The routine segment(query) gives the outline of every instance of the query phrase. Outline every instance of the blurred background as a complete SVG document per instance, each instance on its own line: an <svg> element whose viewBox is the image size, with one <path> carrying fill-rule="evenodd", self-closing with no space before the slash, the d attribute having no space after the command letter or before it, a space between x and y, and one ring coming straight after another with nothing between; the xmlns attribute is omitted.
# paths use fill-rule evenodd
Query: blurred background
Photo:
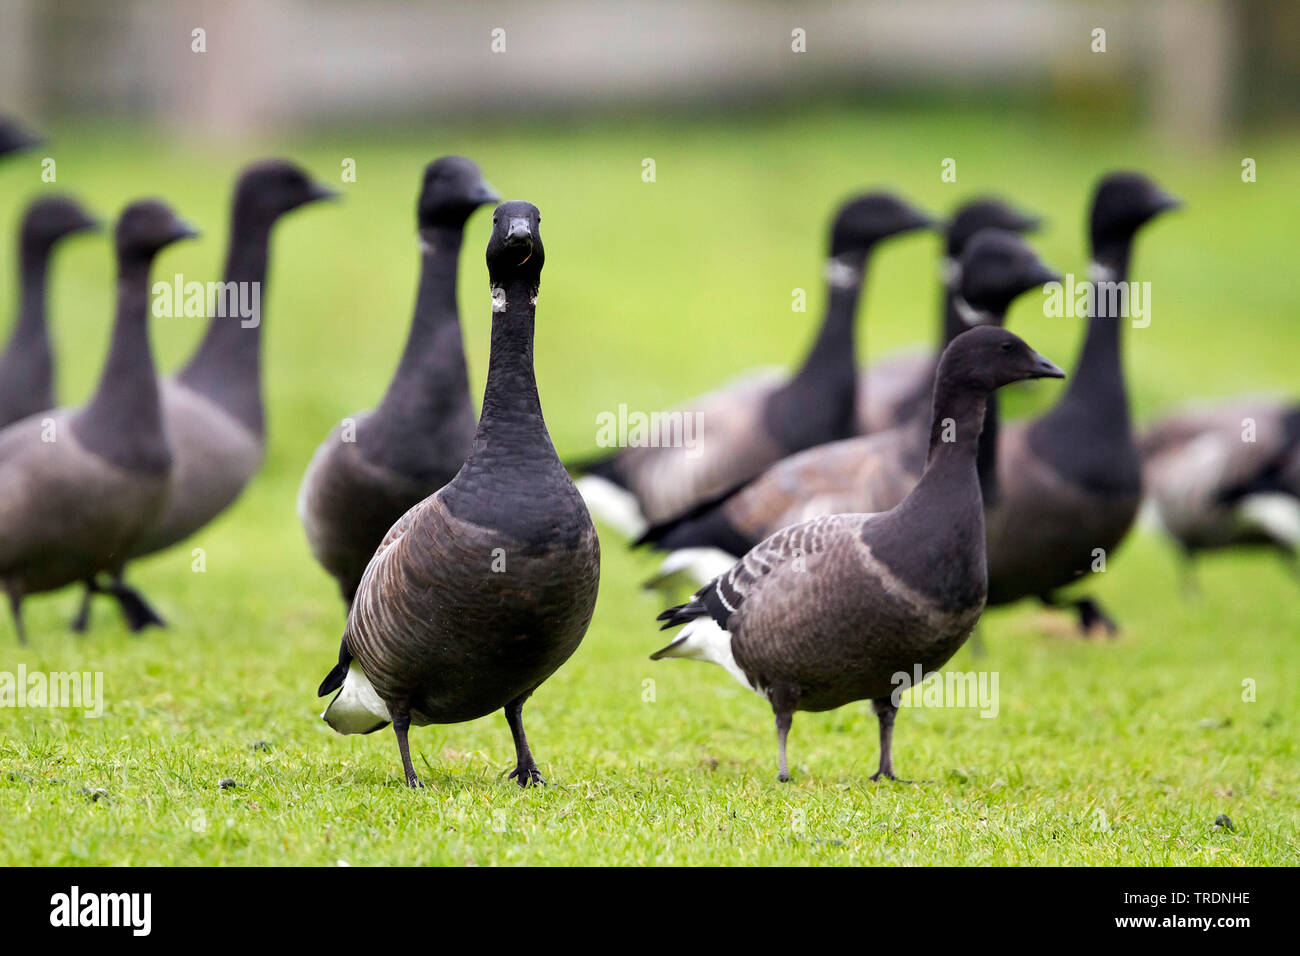
<svg viewBox="0 0 1300 956"><path fill-rule="evenodd" d="M1271 122L1300 109L1294 92L1300 72L1300 8L1270 0L990 0L884 0L850 3L738 0L512 3L495 0L471 4L401 0L372 4L335 0L4 0L0 17L0 71L8 107L46 115L117 116L203 136L358 122L482 118L485 113L542 116L629 109L664 111L768 106L832 94L898 97L915 94L1013 96L1056 107L1100 106L1145 118L1184 142L1223 137L1240 122ZM806 31L806 56L791 58L791 30ZM198 60L189 40L194 29L206 31L206 52ZM1098 56L1091 30L1105 29L1105 56Z"/></svg>

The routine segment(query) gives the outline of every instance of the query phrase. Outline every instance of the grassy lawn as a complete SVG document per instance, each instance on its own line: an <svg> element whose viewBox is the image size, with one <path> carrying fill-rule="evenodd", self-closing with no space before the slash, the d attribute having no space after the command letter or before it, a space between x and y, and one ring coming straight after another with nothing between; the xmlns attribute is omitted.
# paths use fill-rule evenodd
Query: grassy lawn
<svg viewBox="0 0 1300 956"><path fill-rule="evenodd" d="M694 863L1295 864L1300 861L1300 585L1270 556L1236 553L1204 562L1200 600L1183 600L1166 543L1141 532L1088 584L1125 627L1118 641L1084 642L1067 635L1063 617L1029 605L987 614L984 658L963 648L948 669L997 671L1001 701L993 720L972 709L904 709L894 738L897 770L918 785L875 785L876 723L867 703L795 719L790 745L793 782L777 784L771 709L716 668L646 659L664 641L653 622L664 601L639 589L656 562L605 530L601 598L586 643L526 708L529 736L550 786L523 793L504 777L514 757L503 717L415 731L414 758L427 790L405 790L392 734L341 738L319 721L315 685L333 663L344 615L332 583L311 559L293 505L308 456L335 421L377 400L397 360L415 291L414 192L423 162L447 151L472 155L504 194L539 204L548 255L538 315L537 370L548 422L562 456L593 448L596 414L620 404L652 411L752 366L794 361L820 318L823 229L835 202L856 188L886 183L938 212L973 194L995 190L1049 217L1038 244L1048 263L1083 274L1084 210L1094 178L1109 167L1137 166L1188 202L1141 235L1133 278L1152 281L1152 325L1125 333L1134 405L1142 418L1189 397L1296 388L1300 349L1293 233L1300 136L1269 136L1198 154L1145 139L1127 127L1083 126L1017 112L878 111L831 107L749 119L594 123L572 127L399 131L259 143L230 152L114 129L56 128L57 188L41 184L36 158L0 166L0 223L13 224L25 198L45 188L73 192L106 217L140 194L165 196L207 236L163 253L155 277L216 278L222 265L230 182L241 163L267 153L293 156L332 183L347 156L359 173L338 207L305 209L279 226L264 309L271 444L265 470L237 506L183 547L138 565L131 576L173 626L132 638L106 601L83 639L66 631L79 596L71 589L26 603L32 645L19 650L8 622L0 623L0 671L103 671L108 711L97 720L69 710L0 710L0 864L649 864ZM77 239L58 257L51 303L62 401L79 402L92 390L111 320L111 264L104 239ZM882 250L870 275L861 346L864 359L934 336L937 239L914 236ZM476 392L485 376L490 312L483 255L489 216L472 219L462 264L461 309ZM1083 334L1079 320L1048 318L1028 295L1008 324L1068 370ZM159 364L173 369L196 342L199 319L160 319L153 326ZM1007 397L1012 416L1047 405L1061 386L1043 381ZM2 245L0 276L6 312L14 289L11 244ZM1259 182L1240 182L1241 157L1257 159ZM809 312L790 312L794 287L809 289ZM939 182L944 157L957 159L958 183ZM190 547L205 549L206 573L192 572ZM656 159L657 182L641 182L644 157Z"/></svg>

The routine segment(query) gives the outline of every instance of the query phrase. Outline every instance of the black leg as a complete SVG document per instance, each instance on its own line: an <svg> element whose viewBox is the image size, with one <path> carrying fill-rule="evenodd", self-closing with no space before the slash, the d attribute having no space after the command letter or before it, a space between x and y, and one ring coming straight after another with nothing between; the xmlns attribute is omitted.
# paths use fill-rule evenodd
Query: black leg
<svg viewBox="0 0 1300 956"><path fill-rule="evenodd" d="M150 626L166 627L166 622L147 602L139 591L125 584L120 573L115 575L111 586L107 591L116 598L129 629L135 634Z"/></svg>
<svg viewBox="0 0 1300 956"><path fill-rule="evenodd" d="M102 591L93 577L85 581L80 608L70 624L71 630L77 633L85 633L89 626L93 595Z"/></svg>
<svg viewBox="0 0 1300 956"><path fill-rule="evenodd" d="M21 615L21 597L15 592L9 592L9 601L11 613L17 633L18 645L27 645L27 639Z"/></svg>
<svg viewBox="0 0 1300 956"><path fill-rule="evenodd" d="M1075 602L1074 606L1078 612L1080 629L1084 636L1090 636L1096 626L1100 625L1110 637L1114 637L1118 632L1118 626L1093 599L1085 598Z"/></svg>
<svg viewBox="0 0 1300 956"><path fill-rule="evenodd" d="M404 711L400 712L394 711L392 717L392 724L396 735L405 775L405 780L408 787L415 788L423 788L423 784L416 774L412 764L409 751L408 734L410 723L410 714Z"/></svg>
<svg viewBox="0 0 1300 956"><path fill-rule="evenodd" d="M504 709L505 715L513 737L516 751L517 764L515 770L509 774L509 779L513 779L522 787L533 785L544 785L546 782L537 767L531 752L524 730L522 718L523 705L530 695L531 691L509 702Z"/></svg>
<svg viewBox="0 0 1300 956"><path fill-rule="evenodd" d="M1072 601L1061 601L1051 594L1039 595L1039 599L1044 605L1055 608L1068 607L1074 608L1078 616L1079 630L1082 636L1089 637L1096 626L1100 625L1112 637L1118 633L1118 626L1104 611L1096 601L1090 598L1083 598Z"/></svg>
<svg viewBox="0 0 1300 956"><path fill-rule="evenodd" d="M790 778L787 759L787 737L792 724L792 715L790 711L783 710L775 713L778 744L778 778L780 782L788 782Z"/></svg>
<svg viewBox="0 0 1300 956"><path fill-rule="evenodd" d="M890 697L872 699L873 709L878 718L879 727L880 757L878 770L870 779L875 782L882 777L904 783L911 782L898 780L893 771L892 754L892 735L897 709Z"/></svg>

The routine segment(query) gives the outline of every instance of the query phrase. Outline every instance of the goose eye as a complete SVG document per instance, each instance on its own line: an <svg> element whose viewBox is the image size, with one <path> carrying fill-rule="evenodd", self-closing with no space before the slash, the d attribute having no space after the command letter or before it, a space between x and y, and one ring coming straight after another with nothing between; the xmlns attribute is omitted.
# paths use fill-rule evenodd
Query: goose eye
<svg viewBox="0 0 1300 956"><path fill-rule="evenodd" d="M1013 344L1010 342L1003 342L1000 347L1003 352L1011 352L1013 349Z"/></svg>

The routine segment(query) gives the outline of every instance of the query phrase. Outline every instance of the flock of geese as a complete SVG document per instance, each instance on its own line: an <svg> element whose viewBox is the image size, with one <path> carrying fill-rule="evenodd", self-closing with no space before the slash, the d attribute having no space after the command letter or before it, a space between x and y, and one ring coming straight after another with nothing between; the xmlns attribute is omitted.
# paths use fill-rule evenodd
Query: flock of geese
<svg viewBox="0 0 1300 956"><path fill-rule="evenodd" d="M1121 362L1122 315L1096 296L1080 359L1053 408L1033 421L1000 422L995 390L1028 379L1066 376L1002 324L1015 299L1060 278L1024 240L1038 219L993 198L968 202L943 224L889 193L873 192L844 202L830 226L826 317L795 374L752 373L680 407L702 423L695 444L626 447L579 464L560 461L543 418L533 364L534 325L545 256L536 206L501 199L469 159L444 156L426 167L416 204L422 266L410 332L395 375L373 410L348 418L322 441L303 479L297 508L315 559L336 580L348 612L337 663L320 685L326 723L344 735L394 727L408 786L422 786L409 757L409 726L470 720L503 709L516 746L515 780L522 786L543 782L522 726L525 700L576 651L590 624L599 585L600 546L589 509L636 544L665 552L656 586L691 579L695 593L658 617L676 636L652 657L711 661L770 702L776 719L780 780L789 779L785 742L794 715L869 699L880 724L879 777L894 778L892 743L899 675L939 669L971 635L985 607L1029 599L1075 608L1082 631L1118 627L1094 599L1058 596L1122 543L1144 502L1183 552L1263 544L1293 560L1300 541L1300 404L1261 397L1184 408L1135 432ZM266 448L259 324L214 317L193 357L171 377L158 378L148 340L151 262L164 248L197 233L160 200L134 201L118 217L114 234L118 274L112 341L95 394L79 409L56 405L45 291L51 256L61 240L99 225L75 200L44 197L29 205L20 228L18 317L0 360L0 578L21 643L23 599L74 584L85 591L73 628L87 629L93 595L110 595L134 632L163 621L125 577L130 561L178 544L230 507L259 469ZM854 361L856 315L871 258L879 243L923 228L944 232L944 303L936 349L859 369ZM235 186L225 282L264 283L274 222L290 211L334 194L292 163L273 159L247 166ZM1111 173L1094 189L1089 222L1093 279L1125 282L1137 232L1178 202L1140 173ZM494 207L486 257L492 302L491 353L481 413L474 414L456 297L464 225L480 206ZM0 156L39 141L12 121L0 121Z"/></svg>

